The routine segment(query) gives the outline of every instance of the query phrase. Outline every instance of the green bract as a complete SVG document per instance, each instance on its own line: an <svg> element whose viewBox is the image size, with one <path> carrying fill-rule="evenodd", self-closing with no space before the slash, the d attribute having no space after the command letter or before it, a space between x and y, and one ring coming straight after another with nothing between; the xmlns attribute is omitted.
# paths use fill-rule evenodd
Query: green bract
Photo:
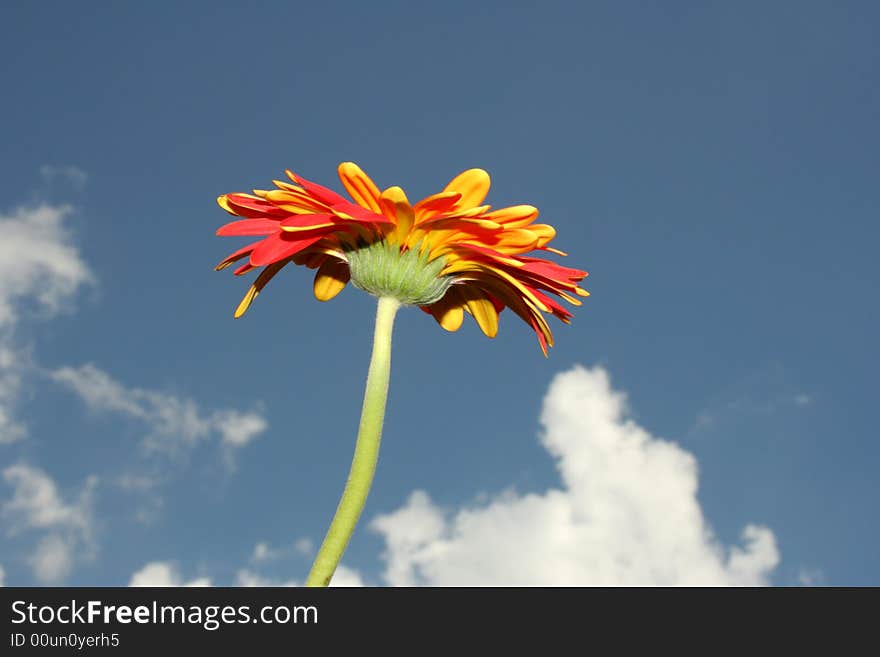
<svg viewBox="0 0 880 657"><path fill-rule="evenodd" d="M429 261L427 250L421 255L418 248L401 251L400 246L386 241L381 241L346 252L353 285L377 297L390 297L405 305L427 305L440 300L452 284L452 277L439 275L445 265L444 258L440 257Z"/></svg>

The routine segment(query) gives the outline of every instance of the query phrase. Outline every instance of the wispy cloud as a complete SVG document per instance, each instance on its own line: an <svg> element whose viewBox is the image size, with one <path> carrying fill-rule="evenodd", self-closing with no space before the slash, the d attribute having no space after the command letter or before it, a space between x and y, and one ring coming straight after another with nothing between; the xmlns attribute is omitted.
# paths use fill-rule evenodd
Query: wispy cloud
<svg viewBox="0 0 880 657"><path fill-rule="evenodd" d="M314 554L315 550L315 544L309 537L301 537L294 542L294 549L299 555L308 557Z"/></svg>
<svg viewBox="0 0 880 657"><path fill-rule="evenodd" d="M22 383L22 372L25 368L26 354L11 348L6 342L11 342L11 336L4 337L0 331L0 445L14 443L26 437L28 432L25 424L16 418L15 411Z"/></svg>
<svg viewBox="0 0 880 657"><path fill-rule="evenodd" d="M266 577L244 567L235 574L235 586L302 586L302 581L294 579L283 579L272 577ZM337 569L330 586L338 588L346 588L362 586L366 586L363 578L359 572L341 564Z"/></svg>
<svg viewBox="0 0 880 657"><path fill-rule="evenodd" d="M235 585L242 587L291 587L302 586L302 581L295 579L283 579L263 576L249 569L241 569L236 573ZM359 572L342 564L337 568L330 587L362 587L366 585Z"/></svg>
<svg viewBox="0 0 880 657"><path fill-rule="evenodd" d="M93 492L97 484L97 477L89 477L74 501L68 502L63 499L54 480L42 470L19 462L3 470L3 478L13 490L13 496L2 505L2 515L7 524L7 534L15 535L30 531L40 536L28 560L35 577L43 583L58 583L68 576L77 560L92 557L94 550Z"/></svg>
<svg viewBox="0 0 880 657"><path fill-rule="evenodd" d="M89 176L85 171L80 168L73 165L49 165L48 164L40 166L40 174L45 181L50 184L60 181L65 181L77 190L82 190L88 181Z"/></svg>
<svg viewBox="0 0 880 657"><path fill-rule="evenodd" d="M293 587L302 586L302 580L271 577L262 575L250 569L245 568L238 571L235 578L235 585L242 587ZM366 584L360 573L356 570L340 564L335 573L330 587L362 587Z"/></svg>
<svg viewBox="0 0 880 657"><path fill-rule="evenodd" d="M209 577L198 577L186 582L179 574L175 565L168 561L154 561L146 564L132 575L128 586L133 587L205 587L213 585Z"/></svg>
<svg viewBox="0 0 880 657"><path fill-rule="evenodd" d="M94 279L77 250L71 243L65 221L72 209L68 206L55 206L43 204L32 208L19 208L8 215L0 215L0 231L4 235L0 245L0 327L8 327L18 321L20 314L17 304L23 300L28 300L50 315L63 309L80 287Z"/></svg>
<svg viewBox="0 0 880 657"><path fill-rule="evenodd" d="M825 576L821 569L802 567L797 574L797 582L802 586L808 587L821 586L825 581Z"/></svg>
<svg viewBox="0 0 880 657"><path fill-rule="evenodd" d="M173 561L154 561L146 564L132 575L128 585L135 587L183 587L213 586L213 581L212 577L202 576L187 580L181 576ZM241 587L295 587L303 585L300 580L266 576L248 568L241 568L237 572L231 585ZM365 585L363 578L357 571L340 564L333 581L332 586L337 587L361 587Z"/></svg>
<svg viewBox="0 0 880 657"><path fill-rule="evenodd" d="M171 456L179 456L204 441L213 440L225 448L238 449L248 444L267 429L268 423L259 411L242 411L226 409L205 413L194 400L158 391L125 386L92 363L80 366L59 368L50 374L51 378L74 393L93 411L118 415L141 422L148 430L141 443L147 452L156 452Z"/></svg>
<svg viewBox="0 0 880 657"><path fill-rule="evenodd" d="M246 568L238 571L235 578L235 586L244 587L293 587L300 586L300 581L293 579L286 580L280 579L276 579L258 574L252 570Z"/></svg>
<svg viewBox="0 0 880 657"><path fill-rule="evenodd" d="M801 385L792 381L790 376L782 366L776 363L771 363L757 368L736 380L729 383L725 388L714 395L702 410L697 413L689 434L696 435L729 426L735 426L743 420L754 418L764 420L771 417L782 417L785 412L802 412L817 402L814 395L802 389Z"/></svg>
<svg viewBox="0 0 880 657"><path fill-rule="evenodd" d="M314 543L309 537L300 537L291 544L274 547L270 546L267 542L261 541L256 544L252 552L250 559L251 563L257 564L272 561L294 557L308 557L312 555L314 551Z"/></svg>
<svg viewBox="0 0 880 657"><path fill-rule="evenodd" d="M745 527L742 546L724 547L714 538L697 499L697 464L695 458L676 444L656 437L629 418L624 394L613 389L605 369L576 367L555 377L543 402L541 443L556 460L563 485L541 493L521 494L505 491L485 502L447 511L436 505L425 491L414 491L403 508L375 518L371 525L386 541L384 579L391 585L764 585L780 559L772 530L755 525Z"/></svg>
<svg viewBox="0 0 880 657"><path fill-rule="evenodd" d="M29 350L17 340L16 330L24 315L48 318L68 308L77 291L95 280L73 243L65 221L71 211L71 207L42 204L31 207L20 207L7 214L0 214L0 234L4 235L0 243L0 444L15 442L27 436L27 427L15 417L15 409L24 376L29 367Z"/></svg>

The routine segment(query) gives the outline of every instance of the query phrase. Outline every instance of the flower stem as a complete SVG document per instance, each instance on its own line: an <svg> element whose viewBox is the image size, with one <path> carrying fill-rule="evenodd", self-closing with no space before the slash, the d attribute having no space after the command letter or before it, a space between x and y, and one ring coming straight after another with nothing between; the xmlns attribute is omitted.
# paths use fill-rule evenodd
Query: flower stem
<svg viewBox="0 0 880 657"><path fill-rule="evenodd" d="M335 514L306 581L306 586L328 586L331 579L348 544L368 496L377 462L384 417L390 373L391 347L394 318L400 304L396 299L389 297L379 297L377 310L372 355L369 368L355 450L348 479Z"/></svg>

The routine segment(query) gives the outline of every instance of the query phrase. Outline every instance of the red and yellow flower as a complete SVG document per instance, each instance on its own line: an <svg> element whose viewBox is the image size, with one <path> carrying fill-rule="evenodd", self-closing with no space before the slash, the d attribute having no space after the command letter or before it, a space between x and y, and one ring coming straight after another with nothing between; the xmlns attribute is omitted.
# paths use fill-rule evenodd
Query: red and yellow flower
<svg viewBox="0 0 880 657"><path fill-rule="evenodd" d="M217 198L221 208L241 218L219 228L217 235L260 235L260 239L232 253L217 266L218 271L246 258L234 273L238 275L263 268L234 313L239 318L271 279L289 263L315 268L314 295L323 302L335 297L350 282L378 296L388 295L429 312L445 330L456 331L461 325L466 311L489 338L497 334L499 313L507 306L534 329L545 356L554 339L544 314L548 313L568 323L572 315L547 292L577 306L588 293L577 285L588 273L525 254L538 250L566 255L548 245L556 234L552 226L535 222L539 210L527 204L493 210L483 203L490 186L490 176L481 169L470 169L453 178L443 190L412 205L401 188L394 186L381 191L355 163L340 163L338 175L353 201L286 170L290 182L273 181L277 189L225 194Z"/></svg>

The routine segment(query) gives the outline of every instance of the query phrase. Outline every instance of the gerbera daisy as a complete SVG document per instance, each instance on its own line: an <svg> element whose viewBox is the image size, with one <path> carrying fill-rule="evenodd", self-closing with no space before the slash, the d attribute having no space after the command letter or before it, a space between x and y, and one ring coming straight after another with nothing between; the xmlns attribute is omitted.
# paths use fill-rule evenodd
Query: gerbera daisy
<svg viewBox="0 0 880 657"><path fill-rule="evenodd" d="M507 306L534 328L545 356L553 340L544 313L552 314L567 323L572 315L546 292L579 306L578 296L589 295L577 285L588 273L525 254L538 250L566 255L548 246L556 232L550 225L535 223L539 210L526 204L494 210L483 204L491 182L486 171L471 168L455 177L442 191L411 205L400 186L381 191L357 165L349 162L339 165L339 176L354 202L287 170L290 182L274 181L276 189L221 195L217 202L227 211L242 218L219 228L217 235L254 235L262 238L234 252L217 266L218 271L242 260L246 261L235 270L236 275L263 268L234 313L240 318L272 277L290 262L316 269L313 294L323 302L336 296L349 282L379 298L373 346L354 457L341 501L305 584L327 586L349 541L366 500L377 461L389 381L392 328L396 310L402 305L416 305L432 315L445 330L454 331L461 326L465 311L471 315L489 338L498 334L498 314Z"/></svg>
<svg viewBox="0 0 880 657"><path fill-rule="evenodd" d="M236 275L263 268L235 311L236 318L244 314L265 285L289 262L317 269L313 293L321 302L334 298L348 282L377 296L389 296L406 305L416 305L432 315L445 330L457 331L466 312L473 316L483 333L491 338L498 333L498 314L507 306L534 329L545 355L554 338L543 313L553 314L567 324L572 314L545 292L556 295L574 305L581 305L577 297L589 294L577 285L588 273L524 254L538 250L566 255L548 245L555 235L554 227L536 222L538 209L528 204L493 210L483 203L490 186L490 177L483 169L470 169L453 178L443 190L412 205L399 186L381 190L355 163L347 162L338 166L339 177L354 202L286 170L290 182L273 181L277 189L225 194L218 198L219 205L231 214L244 218L222 226L216 234L263 236L259 240L232 253L217 266L218 271L246 258L246 262L235 270Z"/></svg>

